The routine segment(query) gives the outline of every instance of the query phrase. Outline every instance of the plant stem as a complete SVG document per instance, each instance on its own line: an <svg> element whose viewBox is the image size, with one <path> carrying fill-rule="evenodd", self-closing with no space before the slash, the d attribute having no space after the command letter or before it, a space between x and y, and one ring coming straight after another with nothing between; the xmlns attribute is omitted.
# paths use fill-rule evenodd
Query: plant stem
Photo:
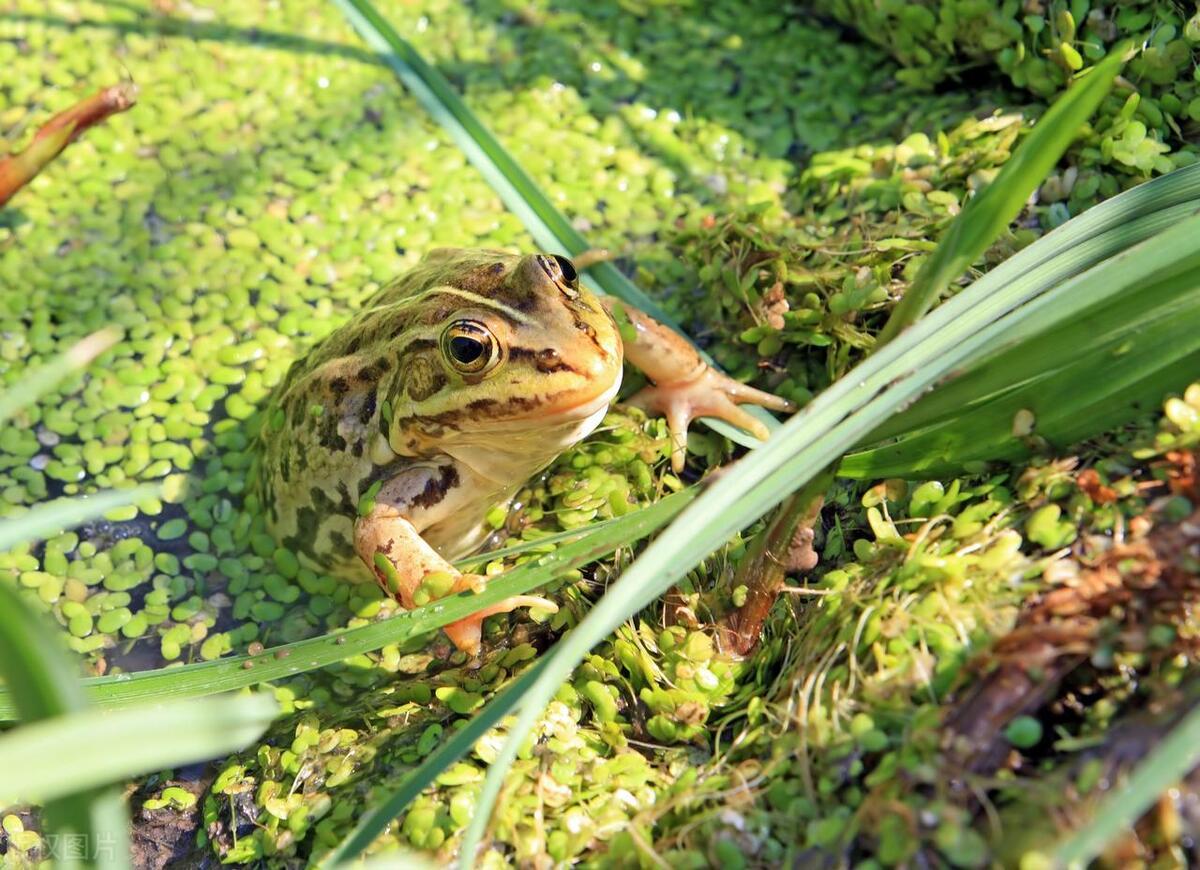
<svg viewBox="0 0 1200 870"><path fill-rule="evenodd" d="M131 82L123 82L98 92L53 117L37 132L29 145L18 153L0 158L0 206L5 205L14 194L27 184L68 145L93 126L102 122L112 115L125 111L136 103L137 87Z"/></svg>

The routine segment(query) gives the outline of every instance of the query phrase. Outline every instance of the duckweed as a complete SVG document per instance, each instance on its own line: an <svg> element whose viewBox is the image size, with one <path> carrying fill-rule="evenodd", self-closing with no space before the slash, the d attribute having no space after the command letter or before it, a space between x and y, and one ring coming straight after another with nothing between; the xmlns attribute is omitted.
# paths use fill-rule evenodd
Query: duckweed
<svg viewBox="0 0 1200 870"><path fill-rule="evenodd" d="M0 220L0 379L3 384L100 325L117 324L125 336L88 375L68 383L0 434L0 517L54 495L161 480L163 495L34 549L0 554L0 574L55 619L93 674L223 657L390 615L395 607L376 592L315 574L267 534L248 484L260 431L286 434L286 419L262 419L262 403L294 358L350 314L364 297L436 245L533 246L516 220L330 7L289 0L267 5L77 4L68 21L33 0L15 0L0 43L0 82L12 107L0 114L0 135L17 137L72 100L78 83L130 72L142 86L143 104L71 148ZM978 265L983 269L1104 196L1192 155L1174 129L1199 115L1179 43L1195 44L1196 23L1162 4L1107 18L1086 12L981 19L961 4L822 4L877 37L881 15L903 17L894 51L906 68L771 3L713 3L702 22L663 4L534 3L521 10L426 0L386 10L591 240L619 252L618 264L658 295L733 373L804 403L853 364L959 204L994 176L1052 92L1119 34L1145 34L1135 92L1117 94L1015 228ZM759 648L745 660L730 655L713 625L750 592L725 587L744 542L715 555L660 606L633 619L571 675L509 776L487 860L642 862L647 843L671 866L772 865L849 844L892 861L923 854L971 867L994 845L958 809L931 799L945 698L968 677L967 660L1013 623L1024 596L1046 582L1041 557L1101 529L1105 520L1057 465L981 477L832 491L818 540L823 565L770 613ZM550 634L571 627L621 562L570 575L550 591L563 607L545 626L507 615L487 621L488 654L478 669L445 657L441 640L417 639L282 682L274 689L287 714L258 746L223 762L199 802L203 845L226 864L319 860L373 803L536 656ZM669 447L662 422L622 409L517 496L518 509L488 513L496 544L526 542L626 513L683 483L664 470ZM503 722L420 798L372 850L411 845L448 860L473 814L479 781L505 735ZM1167 402L1165 419L1132 448L1145 464L1200 440L1200 385ZM924 91L962 56L995 65L1009 77L980 88ZM1130 461L1110 476L1123 522L1142 511ZM732 455L724 440L698 430L689 441L694 471ZM142 806L158 815L186 810L196 797L160 782ZM7 813L1 846L35 856L41 838ZM914 811L920 828L857 822L880 805ZM1004 734L1016 748L1039 747L1028 721L1014 720ZM1166 651L1177 633L1162 623L1150 640ZM441 577L418 592L431 602L448 592Z"/></svg>

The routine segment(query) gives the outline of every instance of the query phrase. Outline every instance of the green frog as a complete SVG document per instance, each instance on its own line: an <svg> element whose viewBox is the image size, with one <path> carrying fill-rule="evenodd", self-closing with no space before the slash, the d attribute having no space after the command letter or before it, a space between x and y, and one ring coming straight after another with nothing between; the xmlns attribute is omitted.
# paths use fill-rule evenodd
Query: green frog
<svg viewBox="0 0 1200 870"><path fill-rule="evenodd" d="M354 317L294 363L270 401L260 450L259 495L270 532L312 569L354 581L374 580L407 610L432 597L483 588L483 577L458 572L450 562L477 549L489 531L482 520L491 506L507 504L523 484L597 427L617 393L625 360L642 370L650 382L630 403L666 417L671 436L673 468L683 470L688 423L697 416L717 416L765 439L768 430L739 405L749 403L780 411L795 410L790 402L732 380L706 364L686 340L642 312L584 288L570 259L548 254L517 255L491 250L437 249L407 273L379 290ZM483 618L525 606L554 609L553 603L535 596L514 596L445 628L456 647L472 654L479 648Z"/></svg>

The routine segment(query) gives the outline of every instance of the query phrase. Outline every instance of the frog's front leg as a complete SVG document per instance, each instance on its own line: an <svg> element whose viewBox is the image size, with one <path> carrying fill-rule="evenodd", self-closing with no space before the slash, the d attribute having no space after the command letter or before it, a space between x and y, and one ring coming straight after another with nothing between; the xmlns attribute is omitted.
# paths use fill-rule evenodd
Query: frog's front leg
<svg viewBox="0 0 1200 870"><path fill-rule="evenodd" d="M437 466L410 468L386 483L380 490L368 511L356 519L354 527L354 549L385 592L408 609L416 608L418 595L429 600L464 591L481 592L487 581L482 575L461 573L422 538L420 531L438 519L437 506L446 494L445 476ZM533 596L515 596L489 606L445 627L445 631L457 648L473 655L480 647L482 622L487 616L511 611L520 607L536 607L556 611L556 605L545 599Z"/></svg>
<svg viewBox="0 0 1200 870"><path fill-rule="evenodd" d="M777 411L794 411L797 407L788 400L745 385L715 370L702 359L693 346L677 333L634 307L604 296L602 302L620 324L624 319L632 328L632 341L628 328L622 330L625 358L644 373L652 383L632 396L629 403L666 416L672 439L672 467L678 473L683 469L686 452L686 437L689 424L695 417L710 416L725 420L749 432L761 440L770 434L763 423L740 408L740 404L753 404Z"/></svg>

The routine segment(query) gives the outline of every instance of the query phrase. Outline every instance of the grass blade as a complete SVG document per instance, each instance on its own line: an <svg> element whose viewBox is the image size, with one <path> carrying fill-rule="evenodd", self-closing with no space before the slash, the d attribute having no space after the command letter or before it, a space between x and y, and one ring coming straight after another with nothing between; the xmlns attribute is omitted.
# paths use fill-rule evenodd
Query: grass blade
<svg viewBox="0 0 1200 870"><path fill-rule="evenodd" d="M12 586L0 582L0 673L15 711L23 720L34 721L84 709L86 701L75 669L55 637L55 628L29 609Z"/></svg>
<svg viewBox="0 0 1200 870"><path fill-rule="evenodd" d="M992 183L968 202L897 305L877 338L877 346L891 341L899 332L919 319L996 239L1023 208L1030 194L1042 183L1106 95L1122 65L1127 44L1120 44L1058 99L1038 122L1028 138L1005 164Z"/></svg>
<svg viewBox="0 0 1200 870"><path fill-rule="evenodd" d="M512 569L493 581L479 595L460 595L372 624L268 649L257 655L238 656L189 665L81 680L84 695L92 702L106 709L124 708L144 701L211 695L322 668L351 656L433 631L507 597L530 592L573 568L581 567L658 530L682 511L698 494L695 488L678 492L647 507L616 519L543 557ZM14 719L21 710L10 687L0 689L0 722Z"/></svg>
<svg viewBox="0 0 1200 870"><path fill-rule="evenodd" d="M1190 711L1150 753L1121 787L1112 789L1096 814L1085 827L1067 839L1054 851L1054 866L1072 868L1085 866L1100 855L1111 841L1129 831L1137 820L1165 793L1200 763L1200 706Z"/></svg>
<svg viewBox="0 0 1200 870"><path fill-rule="evenodd" d="M591 247L460 98L446 79L400 36L368 0L332 0L364 40L391 69L432 118L446 130L473 166L477 169L545 251L575 257ZM601 262L584 269L581 280L595 291L624 300L685 335L664 310L611 263ZM719 419L700 418L710 428L744 446L754 447L761 443L749 434ZM747 405L746 410L773 429L779 421L761 408ZM701 349L702 357L712 365L714 361Z"/></svg>
<svg viewBox="0 0 1200 870"><path fill-rule="evenodd" d="M101 516L108 511L159 494L159 488L156 484L133 488L108 491L92 495L60 499L40 504L24 513L0 522L0 552L21 543L42 539L87 521Z"/></svg>
<svg viewBox="0 0 1200 870"><path fill-rule="evenodd" d="M368 0L333 0L368 45L375 50L432 118L448 132L469 160L497 192L507 208L516 215L541 247L548 252L576 256L590 248L584 238L559 211L460 98L446 79L400 36ZM618 297L665 321L667 316L652 300L608 262L590 267L585 274L591 274L602 291Z"/></svg>
<svg viewBox="0 0 1200 870"><path fill-rule="evenodd" d="M82 712L87 705L72 663L55 639L55 629L27 607L15 590L0 582L0 673L20 717L27 722L51 721L56 717ZM104 868L123 868L128 866L128 816L119 790L107 789L77 792L45 803L46 828L53 834L82 837L93 860L85 863ZM2 767L7 780L14 767ZM61 866L72 866L72 862L64 860Z"/></svg>
<svg viewBox="0 0 1200 870"><path fill-rule="evenodd" d="M485 708L471 718L465 726L456 732L450 740L443 744L417 768L408 774L400 784L387 798L364 815L352 831L319 864L323 867L338 867L360 855L417 796L436 779L437 775L469 752L476 742L515 708L526 691L534 682L544 666L544 658L536 663L494 697Z"/></svg>
<svg viewBox="0 0 1200 870"><path fill-rule="evenodd" d="M0 768L6 772L0 802L43 802L162 769L208 760L241 749L261 735L278 713L278 704L268 695L177 701L158 707L141 707L101 714L90 711L73 712L23 726L0 738ZM39 764L29 764L28 759L40 759Z"/></svg>
<svg viewBox="0 0 1200 870"><path fill-rule="evenodd" d="M83 368L95 358L113 345L120 337L116 330L105 329L88 336L47 364L23 373L19 381L4 392L0 392L0 423L6 423L20 411L51 390L67 376Z"/></svg>

